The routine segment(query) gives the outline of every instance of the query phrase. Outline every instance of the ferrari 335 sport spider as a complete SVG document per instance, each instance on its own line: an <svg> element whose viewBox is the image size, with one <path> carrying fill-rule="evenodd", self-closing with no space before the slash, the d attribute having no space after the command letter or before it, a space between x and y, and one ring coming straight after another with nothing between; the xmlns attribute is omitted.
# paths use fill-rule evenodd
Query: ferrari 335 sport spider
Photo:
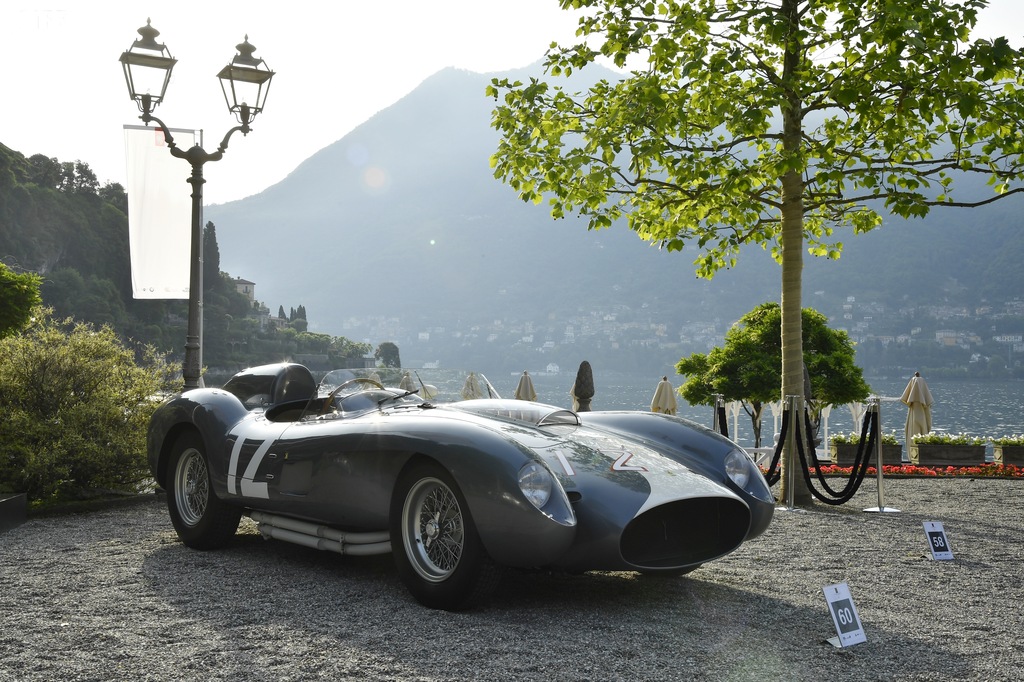
<svg viewBox="0 0 1024 682"><path fill-rule="evenodd" d="M148 459L155 480L165 489L171 522L184 545L205 550L224 546L236 532L243 514L255 521L262 536L355 556L393 552L399 576L415 598L428 607L457 610L479 602L495 587L503 567L683 574L732 551L767 528L774 512L774 498L751 458L733 442L697 424L665 414L636 411L581 412L528 401L493 398L440 402L436 385L393 381L342 369L329 373L318 383L304 365L285 363L246 369L218 388L198 388L168 399L154 412L148 432Z"/></svg>

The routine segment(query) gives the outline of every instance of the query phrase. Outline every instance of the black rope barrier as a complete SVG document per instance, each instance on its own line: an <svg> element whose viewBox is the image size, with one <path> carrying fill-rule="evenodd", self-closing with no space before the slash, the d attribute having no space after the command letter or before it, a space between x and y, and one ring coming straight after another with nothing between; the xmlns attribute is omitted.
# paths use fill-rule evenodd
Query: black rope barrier
<svg viewBox="0 0 1024 682"><path fill-rule="evenodd" d="M877 411L870 411L865 416L860 440L850 476L841 490L835 490L830 486L821 470L821 466L816 456L813 457L813 466L816 478L825 492L817 490L812 480L810 472L812 465L808 463L803 438L797 438L797 451L804 480L812 495L825 504L840 505L850 500L860 487L869 467L870 454L875 449L878 415ZM780 435L772 460L764 476L770 487L779 481L781 474L780 463L790 423L790 410L786 409L783 413ZM809 421L805 419L807 443L813 443L813 434Z"/></svg>
<svg viewBox="0 0 1024 682"><path fill-rule="evenodd" d="M860 440L849 479L841 490L833 490L822 473L817 457L813 457L813 466L816 478L823 488L824 492L819 491L813 484L811 477L810 470L804 450L803 439L797 439L797 449L804 479L812 495L823 503L833 505L841 505L850 500L860 487L867 472L870 460L870 455L875 445L875 425L878 413L872 411L865 416Z"/></svg>

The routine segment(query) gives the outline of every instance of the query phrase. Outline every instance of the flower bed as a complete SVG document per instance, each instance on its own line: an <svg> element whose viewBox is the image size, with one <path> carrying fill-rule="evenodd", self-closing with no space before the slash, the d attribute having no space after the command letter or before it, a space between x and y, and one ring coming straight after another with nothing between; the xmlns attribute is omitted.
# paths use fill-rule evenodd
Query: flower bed
<svg viewBox="0 0 1024 682"><path fill-rule="evenodd" d="M974 466L949 466L941 467L909 465L889 466L883 465L883 476L902 477L955 477L1024 479L1024 467L1011 465L985 464ZM822 474L832 476L849 476L852 472L852 467L844 467L833 465L821 466ZM869 467L866 475L873 476L877 474L875 467Z"/></svg>
<svg viewBox="0 0 1024 682"><path fill-rule="evenodd" d="M985 464L985 445L988 440L964 434L929 433L929 434L913 436L912 443L908 443L908 454L911 464L922 466L955 466L968 467Z"/></svg>

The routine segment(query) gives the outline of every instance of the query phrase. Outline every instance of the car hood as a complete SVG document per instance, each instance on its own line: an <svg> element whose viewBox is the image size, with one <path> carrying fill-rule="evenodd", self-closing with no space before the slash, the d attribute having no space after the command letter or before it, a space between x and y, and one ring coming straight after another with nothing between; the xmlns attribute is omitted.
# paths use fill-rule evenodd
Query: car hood
<svg viewBox="0 0 1024 682"><path fill-rule="evenodd" d="M721 444L711 435L695 430L688 435L692 449L675 442L672 455L662 451L663 443L619 430L585 423L575 412L553 406L514 400L474 400L454 404L447 407L486 418L507 437L541 456L568 493L595 485L610 484L635 492L643 501L636 514L667 501L699 497L724 497L742 499L725 485L709 477L707 463L700 461L709 449L721 449ZM686 465L687 454L694 459L694 466Z"/></svg>

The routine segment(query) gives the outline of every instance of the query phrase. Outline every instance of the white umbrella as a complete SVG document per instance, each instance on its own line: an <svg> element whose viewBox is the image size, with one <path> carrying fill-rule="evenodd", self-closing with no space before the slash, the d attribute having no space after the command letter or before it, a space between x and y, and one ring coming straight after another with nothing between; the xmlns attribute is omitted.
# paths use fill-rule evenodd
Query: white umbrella
<svg viewBox="0 0 1024 682"><path fill-rule="evenodd" d="M915 372L900 398L901 402L908 406L908 412L905 430L906 443L908 447L912 444L912 436L920 434L928 434L931 430L931 406L933 402L933 398L924 379L920 376L920 372Z"/></svg>
<svg viewBox="0 0 1024 682"><path fill-rule="evenodd" d="M527 371L524 371L515 390L514 398L519 400L536 401L537 394L534 388L532 380Z"/></svg>
<svg viewBox="0 0 1024 682"><path fill-rule="evenodd" d="M651 404L651 411L674 415L677 413L677 404L674 387L668 380L666 375L658 384L653 398Z"/></svg>
<svg viewBox="0 0 1024 682"><path fill-rule="evenodd" d="M407 391L415 391L417 387L411 376L408 371L404 373L399 384L399 389Z"/></svg>
<svg viewBox="0 0 1024 682"><path fill-rule="evenodd" d="M461 394L463 399L469 400L482 398L484 394L475 373L471 372L468 376L464 384Z"/></svg>

